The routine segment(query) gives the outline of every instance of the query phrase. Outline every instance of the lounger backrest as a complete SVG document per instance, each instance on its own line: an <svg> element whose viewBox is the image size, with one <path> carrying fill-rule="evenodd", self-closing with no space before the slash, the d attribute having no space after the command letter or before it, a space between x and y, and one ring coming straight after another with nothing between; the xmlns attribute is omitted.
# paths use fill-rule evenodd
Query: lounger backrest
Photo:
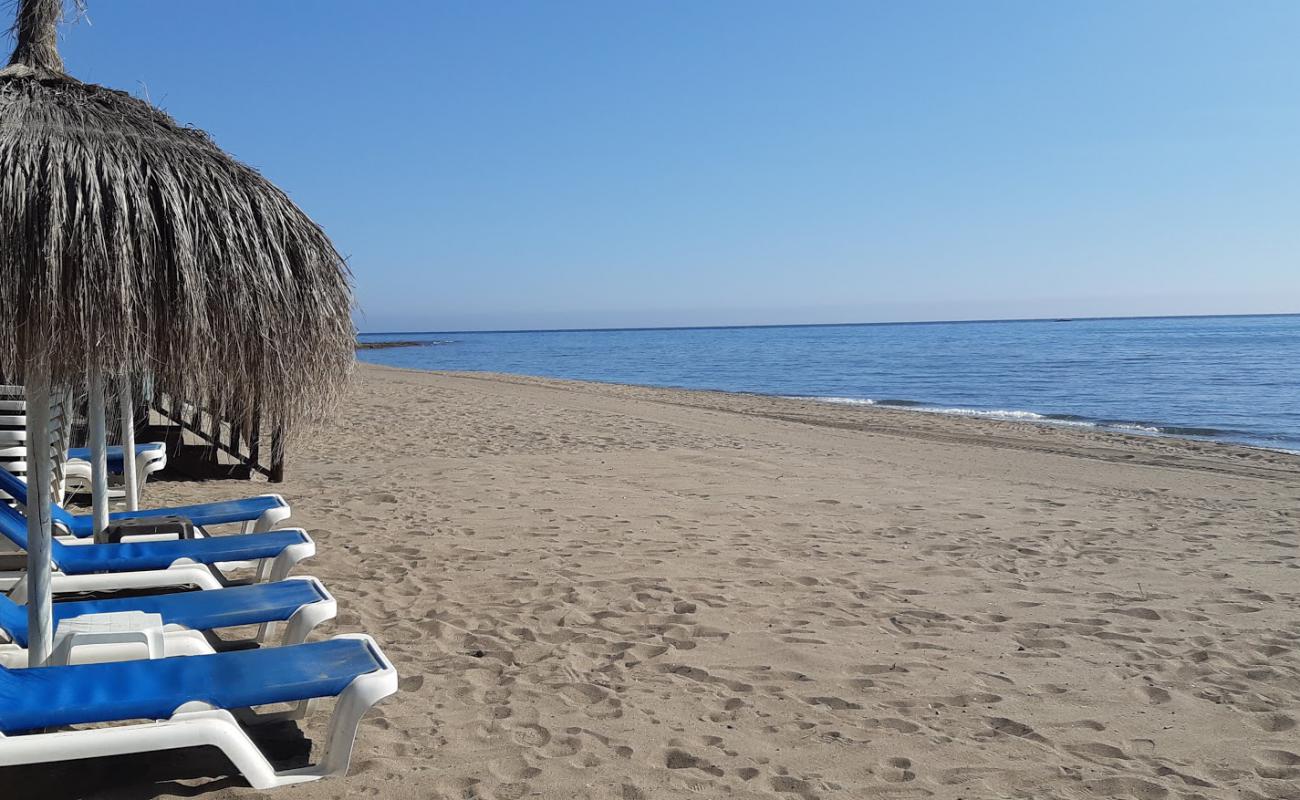
<svg viewBox="0 0 1300 800"><path fill-rule="evenodd" d="M0 490L8 494L20 503L25 504L27 500L27 487L26 483L4 469L0 469ZM52 514L54 521L71 530L72 526L73 515L57 504L52 504Z"/></svg>

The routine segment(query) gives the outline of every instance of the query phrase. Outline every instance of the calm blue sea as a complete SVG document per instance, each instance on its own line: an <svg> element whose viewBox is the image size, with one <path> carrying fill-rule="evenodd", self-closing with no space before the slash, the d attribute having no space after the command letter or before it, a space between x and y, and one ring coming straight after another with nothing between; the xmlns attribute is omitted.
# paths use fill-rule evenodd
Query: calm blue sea
<svg viewBox="0 0 1300 800"><path fill-rule="evenodd" d="M363 340L419 339L430 346L360 352L363 361L417 369L489 371L588 380L816 398L835 403L900 406L916 410L1213 439L1300 452L1300 316L1257 316L765 327L401 334L365 334Z"/></svg>

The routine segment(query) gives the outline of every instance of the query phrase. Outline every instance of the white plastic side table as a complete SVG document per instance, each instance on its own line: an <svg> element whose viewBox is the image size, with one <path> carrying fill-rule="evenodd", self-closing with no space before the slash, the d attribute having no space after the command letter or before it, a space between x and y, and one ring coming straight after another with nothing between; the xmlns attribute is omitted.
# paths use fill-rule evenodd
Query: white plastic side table
<svg viewBox="0 0 1300 800"><path fill-rule="evenodd" d="M71 663L73 648L88 645L144 645L150 659L163 657L165 653L164 644L163 618L159 614L134 611L83 615L62 620L55 631L52 654L48 663L52 665L66 665Z"/></svg>

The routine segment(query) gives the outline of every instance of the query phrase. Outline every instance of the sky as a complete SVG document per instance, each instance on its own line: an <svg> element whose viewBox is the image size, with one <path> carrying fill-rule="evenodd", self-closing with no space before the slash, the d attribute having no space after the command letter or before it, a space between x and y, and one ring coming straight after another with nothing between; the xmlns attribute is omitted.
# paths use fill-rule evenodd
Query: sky
<svg viewBox="0 0 1300 800"><path fill-rule="evenodd" d="M72 75L144 96L275 181L328 232L353 269L362 331L393 331L846 322L1166 314L1300 312L1300 4L1289 0L1132 2L741 0L439 2L206 0L180 3L89 0L88 18L64 28L62 51Z"/></svg>

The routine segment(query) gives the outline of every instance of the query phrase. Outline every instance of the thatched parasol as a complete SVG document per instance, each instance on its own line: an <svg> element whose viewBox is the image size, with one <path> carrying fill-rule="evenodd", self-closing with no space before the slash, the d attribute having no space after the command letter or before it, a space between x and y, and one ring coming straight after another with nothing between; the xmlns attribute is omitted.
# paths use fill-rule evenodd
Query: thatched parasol
<svg viewBox="0 0 1300 800"><path fill-rule="evenodd" d="M177 125L169 115L123 92L80 82L66 75L56 47L62 0L19 0L15 29L17 43L8 67L0 71L0 369L0 374L22 377L34 408L48 390L78 389L105 376L151 374L155 387L241 422L250 420L254 408L286 429L331 407L353 362L352 301L347 267L322 230L278 188L222 151L203 131ZM29 571L37 599L31 611L34 661L49 644L48 551L33 535ZM48 481L35 474L29 507L29 524L48 541ZM28 443L44 441L44 429L34 429ZM49 455L32 446L35 467Z"/></svg>

